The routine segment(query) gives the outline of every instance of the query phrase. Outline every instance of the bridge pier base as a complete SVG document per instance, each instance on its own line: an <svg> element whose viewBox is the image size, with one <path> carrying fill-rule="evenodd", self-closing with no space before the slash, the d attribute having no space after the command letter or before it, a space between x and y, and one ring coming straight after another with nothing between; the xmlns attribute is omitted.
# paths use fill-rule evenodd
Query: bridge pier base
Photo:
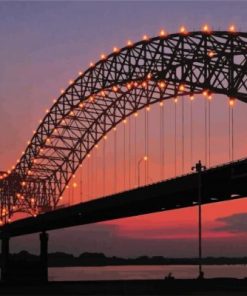
<svg viewBox="0 0 247 296"><path fill-rule="evenodd" d="M40 234L40 261L41 267L42 281L48 282L48 242L49 236L45 231L41 233Z"/></svg>
<svg viewBox="0 0 247 296"><path fill-rule="evenodd" d="M8 235L6 234L4 234L3 238L2 236L1 253L1 279L2 281L6 281L8 276L8 272L9 258L9 242L10 240Z"/></svg>

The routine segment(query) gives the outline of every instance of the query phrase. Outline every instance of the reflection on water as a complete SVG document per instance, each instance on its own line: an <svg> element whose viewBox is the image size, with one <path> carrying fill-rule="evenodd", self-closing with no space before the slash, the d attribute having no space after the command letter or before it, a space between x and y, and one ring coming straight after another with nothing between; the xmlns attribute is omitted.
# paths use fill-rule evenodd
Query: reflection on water
<svg viewBox="0 0 247 296"><path fill-rule="evenodd" d="M157 266L116 266L94 267L79 267L49 268L49 279L53 281L88 280L113 280L136 279L162 279L171 272L174 277L183 279L184 278L196 278L198 274L198 267L194 265L171 265L169 266L159 265ZM221 277L229 277L242 278L247 277L247 265L212 265L203 267L204 273L206 278Z"/></svg>

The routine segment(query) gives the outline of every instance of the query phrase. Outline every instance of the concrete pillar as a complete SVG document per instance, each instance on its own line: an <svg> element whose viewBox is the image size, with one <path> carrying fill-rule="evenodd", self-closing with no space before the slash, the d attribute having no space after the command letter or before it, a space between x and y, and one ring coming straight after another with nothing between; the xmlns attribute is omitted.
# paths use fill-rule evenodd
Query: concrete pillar
<svg viewBox="0 0 247 296"><path fill-rule="evenodd" d="M2 261L1 268L1 280L3 281L7 281L7 276L8 278L7 272L8 274L9 257L9 242L10 240L8 235L7 234L3 234L1 248Z"/></svg>
<svg viewBox="0 0 247 296"><path fill-rule="evenodd" d="M49 236L45 231L41 233L40 234L40 260L41 264L42 280L44 281L48 281L48 240Z"/></svg>

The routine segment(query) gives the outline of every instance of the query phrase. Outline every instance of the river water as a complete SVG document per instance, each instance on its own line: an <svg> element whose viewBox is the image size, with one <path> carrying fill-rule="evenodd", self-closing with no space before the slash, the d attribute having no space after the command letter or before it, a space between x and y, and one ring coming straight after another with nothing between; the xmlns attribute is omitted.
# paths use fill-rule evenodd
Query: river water
<svg viewBox="0 0 247 296"><path fill-rule="evenodd" d="M157 265L153 266L147 265L149 266L116 266L94 267L58 267L49 268L49 280L56 281L69 281L92 280L116 280L139 279L162 279L170 273L176 278L184 279L185 278L196 278L198 274L198 267L194 265ZM247 265L210 265L202 267L206 278L223 277L228 277L243 278L247 277Z"/></svg>

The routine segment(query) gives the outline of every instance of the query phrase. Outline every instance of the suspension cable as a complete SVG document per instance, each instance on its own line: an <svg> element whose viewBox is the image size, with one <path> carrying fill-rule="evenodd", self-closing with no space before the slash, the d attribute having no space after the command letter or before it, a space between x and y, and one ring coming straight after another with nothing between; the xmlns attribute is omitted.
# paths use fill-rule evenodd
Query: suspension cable
<svg viewBox="0 0 247 296"><path fill-rule="evenodd" d="M124 170L123 175L124 175L123 182L124 183L123 186L124 187L123 190L126 190L126 124L127 122L125 118L124 122L123 133L123 150L124 148L123 155L123 172Z"/></svg>
<svg viewBox="0 0 247 296"><path fill-rule="evenodd" d="M146 184L148 184L150 180L149 179L149 168L150 164L149 149L149 114L150 108L148 105L147 110L147 145L146 143L147 147L147 151L146 155L147 157L147 161L145 161L147 169L145 170L147 171Z"/></svg>
<svg viewBox="0 0 247 296"><path fill-rule="evenodd" d="M135 116L134 125L134 159L135 181L135 185L136 187L138 183L137 176L138 175L137 172L138 168L137 167L137 119L138 113L136 112L134 116Z"/></svg>
<svg viewBox="0 0 247 296"><path fill-rule="evenodd" d="M164 105L163 101L161 102L160 103L160 180L164 179Z"/></svg>
<svg viewBox="0 0 247 296"><path fill-rule="evenodd" d="M116 194L117 190L117 134L116 127L114 127L114 191Z"/></svg>
<svg viewBox="0 0 247 296"><path fill-rule="evenodd" d="M129 190L131 187L131 118L129 118L129 123L128 138L128 155L129 163L128 170L129 168L128 175L128 182L129 180L128 184Z"/></svg>
<svg viewBox="0 0 247 296"><path fill-rule="evenodd" d="M177 102L178 102L177 98L174 98L174 166L175 178L177 175Z"/></svg>
<svg viewBox="0 0 247 296"><path fill-rule="evenodd" d="M80 185L80 200L82 203L83 197L83 173L82 164L80 164L80 177L79 175L80 181L79 180Z"/></svg>
<svg viewBox="0 0 247 296"><path fill-rule="evenodd" d="M103 147L103 160L102 158L103 162L102 164L103 166L103 196L105 196L106 192L106 170L105 166L106 166L105 160L106 156L106 136L104 136Z"/></svg>
<svg viewBox="0 0 247 296"><path fill-rule="evenodd" d="M207 98L205 98L204 103L204 145L205 143L204 152L205 164L207 167L208 163L208 156L207 158L208 154L208 122L207 107L208 101L207 103Z"/></svg>
<svg viewBox="0 0 247 296"><path fill-rule="evenodd" d="M193 103L194 97L192 94L190 97L190 160L191 166L194 164L193 159L193 135L194 137L193 132Z"/></svg>
<svg viewBox="0 0 247 296"><path fill-rule="evenodd" d="M182 110L182 114L181 127L182 139L181 143L182 147L182 151L181 155L182 159L182 175L184 172L184 165L185 161L184 156L184 147L185 149L184 144L185 144L184 131L184 126L185 122L184 115L184 96L182 96L182 102L181 106Z"/></svg>
<svg viewBox="0 0 247 296"><path fill-rule="evenodd" d="M230 98L229 101L229 134L229 160L232 161L234 160L234 107L235 103L234 99Z"/></svg>
<svg viewBox="0 0 247 296"><path fill-rule="evenodd" d="M211 99L212 99L210 94L210 97L208 99L208 165L210 168L211 164Z"/></svg>
<svg viewBox="0 0 247 296"><path fill-rule="evenodd" d="M87 157L87 197L88 201L90 197L90 163L89 165L90 154L88 154Z"/></svg>
<svg viewBox="0 0 247 296"><path fill-rule="evenodd" d="M232 162L234 159L234 109L233 106L231 111L232 123L232 144L231 142L232 146Z"/></svg>

